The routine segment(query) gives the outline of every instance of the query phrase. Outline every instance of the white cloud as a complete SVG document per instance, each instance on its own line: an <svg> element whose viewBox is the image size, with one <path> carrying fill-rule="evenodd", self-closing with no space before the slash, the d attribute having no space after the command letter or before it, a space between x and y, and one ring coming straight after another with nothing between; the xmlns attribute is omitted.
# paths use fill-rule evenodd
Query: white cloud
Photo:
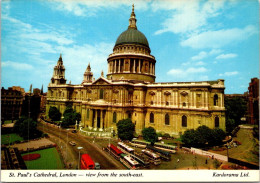
<svg viewBox="0 0 260 183"><path fill-rule="evenodd" d="M21 34L21 37L25 39L29 39L41 41L50 41L58 43L56 44L65 45L72 44L73 42L73 40L67 38L63 35L60 34L56 32L52 32L48 34L46 33L41 33L34 31L32 33L28 34Z"/></svg>
<svg viewBox="0 0 260 183"><path fill-rule="evenodd" d="M242 29L239 28L225 29L214 31L209 31L198 34L196 34L181 42L181 45L184 46L195 48L201 48L199 49L206 48L220 48L220 47L228 45L232 43L242 41L257 33L257 29L254 25L249 25Z"/></svg>
<svg viewBox="0 0 260 183"><path fill-rule="evenodd" d="M231 76L236 75L240 72L236 71L231 71L233 72L226 72L222 74L219 74L219 76Z"/></svg>
<svg viewBox="0 0 260 183"><path fill-rule="evenodd" d="M124 1L114 0L110 0L108 4L108 0L94 0L96 1L90 0L76 0L78 1L72 0L65 0L67 1L61 0L55 0L53 1L49 1L52 9L59 10L59 11L71 13L77 16L92 16L96 15L98 10L108 8L118 8L123 5L124 6L126 6L131 7L133 3L135 5L135 9L139 9L144 10L148 8L148 4L151 0L146 0L142 1L138 0L130 1L131 0Z"/></svg>
<svg viewBox="0 0 260 183"><path fill-rule="evenodd" d="M222 54L216 57L216 59L226 59L233 58L237 57L237 54L230 53L228 54Z"/></svg>
<svg viewBox="0 0 260 183"><path fill-rule="evenodd" d="M221 53L223 51L220 49L212 49L209 53L209 55L213 55Z"/></svg>
<svg viewBox="0 0 260 183"><path fill-rule="evenodd" d="M155 32L155 34L161 34L165 32L182 33L187 33L196 32L201 28L206 25L207 25L207 20L218 15L220 10L224 7L224 4L225 0L211 1L206 1L204 4L197 0L185 0L181 1L175 1L171 2L167 1L157 1L153 2L151 6L154 11L161 10L166 10L171 11L171 13L170 17L165 20L162 24L163 28Z"/></svg>
<svg viewBox="0 0 260 183"><path fill-rule="evenodd" d="M115 43L97 43L99 44L91 45L87 44L81 45L73 45L72 47L66 46L61 46L56 48L56 49L61 51L64 65L66 69L66 79L72 81L72 83L77 84L81 83L83 79L83 75L87 67L88 63L90 63L91 67L91 71L93 72L96 79L100 76L102 69L106 74L107 70L107 57L112 51L114 44ZM56 65L56 61L52 63ZM58 55L57 58L58 60Z"/></svg>
<svg viewBox="0 0 260 183"><path fill-rule="evenodd" d="M208 76L204 74L208 72L208 71L209 70L204 67L200 67L196 68L194 67L190 67L188 68L182 68L172 69L167 72L167 76L168 75L175 77L175 79L182 81L187 81L204 80L208 80Z"/></svg>
<svg viewBox="0 0 260 183"><path fill-rule="evenodd" d="M199 54L192 57L191 60L200 60L206 58L208 54L206 53L208 52L203 51L202 50Z"/></svg>
<svg viewBox="0 0 260 183"><path fill-rule="evenodd" d="M197 62L195 65L200 66L204 65L206 64L202 61Z"/></svg>
<svg viewBox="0 0 260 183"><path fill-rule="evenodd" d="M2 67L9 67L16 70L32 70L33 68L33 66L29 64L25 63L22 63L10 61L3 61L1 64Z"/></svg>

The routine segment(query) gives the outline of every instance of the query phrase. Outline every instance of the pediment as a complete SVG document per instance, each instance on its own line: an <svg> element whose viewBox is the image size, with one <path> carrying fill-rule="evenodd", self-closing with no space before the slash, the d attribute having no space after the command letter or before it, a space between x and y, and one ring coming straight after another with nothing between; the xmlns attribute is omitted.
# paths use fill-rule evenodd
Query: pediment
<svg viewBox="0 0 260 183"><path fill-rule="evenodd" d="M154 91L150 91L149 94L153 96L154 94L155 96L155 92Z"/></svg>
<svg viewBox="0 0 260 183"><path fill-rule="evenodd" d="M188 92L184 91L183 90L180 94L184 96L188 95Z"/></svg>
<svg viewBox="0 0 260 183"><path fill-rule="evenodd" d="M167 95L171 95L172 94L168 91L166 91L165 90L164 95L169 96Z"/></svg>
<svg viewBox="0 0 260 183"><path fill-rule="evenodd" d="M92 83L94 84L92 85L110 85L111 83L106 79L102 77L101 77Z"/></svg>

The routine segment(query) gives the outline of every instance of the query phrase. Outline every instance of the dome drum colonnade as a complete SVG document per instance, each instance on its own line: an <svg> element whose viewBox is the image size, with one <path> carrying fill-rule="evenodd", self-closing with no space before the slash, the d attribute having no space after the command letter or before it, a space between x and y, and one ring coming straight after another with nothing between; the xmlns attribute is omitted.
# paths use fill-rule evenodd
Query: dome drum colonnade
<svg viewBox="0 0 260 183"><path fill-rule="evenodd" d="M155 65L156 61L154 56L150 55L150 50L148 41L144 34L137 30L136 21L134 10L134 6L133 5L131 16L130 16L128 29L121 34L118 38L114 47L112 55L111 53L107 59L108 63L108 71L107 78L113 80L135 80L140 81L151 82L151 83L155 82Z"/></svg>

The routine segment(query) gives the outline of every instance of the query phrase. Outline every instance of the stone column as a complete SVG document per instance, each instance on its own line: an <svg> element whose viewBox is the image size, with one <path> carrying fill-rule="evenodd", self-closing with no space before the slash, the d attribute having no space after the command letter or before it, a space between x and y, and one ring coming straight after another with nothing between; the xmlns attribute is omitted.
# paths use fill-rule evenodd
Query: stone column
<svg viewBox="0 0 260 183"><path fill-rule="evenodd" d="M133 72L136 73L136 69L135 71L136 68L135 67L136 62L135 64L136 60L134 58L134 65Z"/></svg>
<svg viewBox="0 0 260 183"><path fill-rule="evenodd" d="M103 110L100 110L100 126L102 130L103 128Z"/></svg>
<svg viewBox="0 0 260 183"><path fill-rule="evenodd" d="M116 60L114 60L114 73L116 73Z"/></svg>
<svg viewBox="0 0 260 183"><path fill-rule="evenodd" d="M95 110L95 115L94 124L94 128L97 128L97 110L95 108L94 112Z"/></svg>
<svg viewBox="0 0 260 183"><path fill-rule="evenodd" d="M92 127L94 126L92 126L93 116L93 110L90 110L90 112L89 116L90 114L89 119L89 126Z"/></svg>
<svg viewBox="0 0 260 183"><path fill-rule="evenodd" d="M119 74L121 71L121 60L119 58Z"/></svg>
<svg viewBox="0 0 260 183"><path fill-rule="evenodd" d="M194 90L194 100L195 108L197 108L196 97L196 92Z"/></svg>
<svg viewBox="0 0 260 183"><path fill-rule="evenodd" d="M153 75L155 75L155 64L153 64Z"/></svg>
<svg viewBox="0 0 260 183"><path fill-rule="evenodd" d="M208 92L206 92L206 100L205 98L206 102L205 100L206 106L207 109L208 107Z"/></svg>
<svg viewBox="0 0 260 183"><path fill-rule="evenodd" d="M141 60L139 58L139 74L141 71Z"/></svg>

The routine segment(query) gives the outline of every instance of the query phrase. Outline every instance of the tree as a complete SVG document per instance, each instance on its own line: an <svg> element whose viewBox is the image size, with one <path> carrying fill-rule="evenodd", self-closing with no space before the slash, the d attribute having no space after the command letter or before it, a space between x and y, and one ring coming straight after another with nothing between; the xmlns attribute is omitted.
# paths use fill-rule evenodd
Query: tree
<svg viewBox="0 0 260 183"><path fill-rule="evenodd" d="M185 146L191 147L204 147L209 146L209 147L217 145L221 145L223 143L222 141L225 137L226 136L225 132L221 129L217 128L213 129L208 128L208 127L203 125L203 126L198 127L196 130L192 129L190 130L186 130L182 136L181 137L182 142L186 143L185 144Z"/></svg>
<svg viewBox="0 0 260 183"><path fill-rule="evenodd" d="M49 110L49 114L48 114L51 120L54 121L60 121L61 117L61 114L59 110L55 107L51 106Z"/></svg>
<svg viewBox="0 0 260 183"><path fill-rule="evenodd" d="M41 132L37 130L37 122L32 119L33 118L21 117L22 118L18 119L14 126L14 128L15 132L19 134L19 135L25 139L31 139L42 136L41 135Z"/></svg>
<svg viewBox="0 0 260 183"><path fill-rule="evenodd" d="M198 140L198 144L203 147L203 145L204 147L206 143L207 144L211 145L212 143L213 135L212 130L208 127L204 125L203 126L199 126L196 130L197 131L199 136Z"/></svg>
<svg viewBox="0 0 260 183"><path fill-rule="evenodd" d="M188 147L192 147L190 146L197 147L198 145L197 146L198 142L197 138L199 136L195 133L198 133L193 129L189 130L186 130L182 136L181 137L181 141Z"/></svg>
<svg viewBox="0 0 260 183"><path fill-rule="evenodd" d="M122 140L129 140L131 141L133 139L135 130L135 126L132 122L130 118L126 119L125 119L118 121L117 125L118 137Z"/></svg>
<svg viewBox="0 0 260 183"><path fill-rule="evenodd" d="M212 131L212 139L213 137L212 143L213 141L212 145L219 145L223 144L223 140L225 139L226 135L226 134L222 129L218 128L214 128Z"/></svg>
<svg viewBox="0 0 260 183"><path fill-rule="evenodd" d="M142 133L143 137L146 141L151 142L152 146L158 139L158 137L154 128L152 127L147 127L149 128L144 128L142 131Z"/></svg>
<svg viewBox="0 0 260 183"><path fill-rule="evenodd" d="M78 114L75 110L74 111L71 105L70 105L68 106L67 106L63 114L63 118L64 117L62 121L62 127L66 127L65 128L70 126L71 125L75 125L77 120L79 122L81 120L81 116L79 112Z"/></svg>
<svg viewBox="0 0 260 183"><path fill-rule="evenodd" d="M228 133L231 133L233 129L237 126L241 124L241 118L245 116L247 108L247 104L245 99L241 97L237 97L227 98L226 96L224 103L225 101L226 115L226 129Z"/></svg>

